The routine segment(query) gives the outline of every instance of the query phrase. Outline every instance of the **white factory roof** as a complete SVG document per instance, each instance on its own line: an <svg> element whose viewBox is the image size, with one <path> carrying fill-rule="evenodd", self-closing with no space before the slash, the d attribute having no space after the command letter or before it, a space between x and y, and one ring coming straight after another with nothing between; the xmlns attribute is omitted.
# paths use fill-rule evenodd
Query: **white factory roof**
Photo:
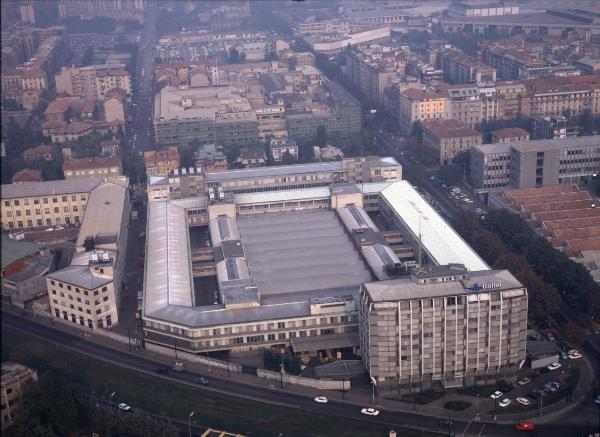
<svg viewBox="0 0 600 437"><path fill-rule="evenodd" d="M331 196L329 187L318 187L314 188L286 190L236 194L235 197L235 205L254 204L258 204L274 202L281 202L308 199L328 198Z"/></svg>
<svg viewBox="0 0 600 437"><path fill-rule="evenodd" d="M78 235L76 246L82 248L86 237L90 236L95 238L98 235L119 235L121 228L123 219L128 220L128 217L123 217L123 212L128 202L127 196L128 186L129 182L111 179L95 187L90 193L85 212Z"/></svg>
<svg viewBox="0 0 600 437"><path fill-rule="evenodd" d="M415 238L421 233L422 248L439 265L445 265L454 263L462 264L470 271L490 270L490 268L441 216L425 201L407 181L400 181L392 184L380 193Z"/></svg>
<svg viewBox="0 0 600 437"><path fill-rule="evenodd" d="M359 189L365 194L369 194L378 193L382 191L390 185L391 185L391 182L372 182L370 183L364 183L356 184Z"/></svg>
<svg viewBox="0 0 600 437"><path fill-rule="evenodd" d="M186 210L169 202L148 202L148 233L146 253L144 313L151 316L153 312L170 305L191 307L193 302L193 288Z"/></svg>
<svg viewBox="0 0 600 437"><path fill-rule="evenodd" d="M216 247L221 245L222 241L239 240L240 236L239 230L236 222L234 219L227 217L218 217L210 219L209 224L209 228L212 246Z"/></svg>

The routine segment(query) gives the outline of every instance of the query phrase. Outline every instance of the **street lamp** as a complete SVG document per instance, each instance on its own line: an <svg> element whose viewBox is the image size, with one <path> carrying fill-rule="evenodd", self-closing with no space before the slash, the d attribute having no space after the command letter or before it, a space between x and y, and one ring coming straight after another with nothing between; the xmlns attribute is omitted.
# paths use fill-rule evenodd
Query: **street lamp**
<svg viewBox="0 0 600 437"><path fill-rule="evenodd" d="M372 385L372 403L375 404L375 393L376 379L372 376L370 376L370 378Z"/></svg>
<svg viewBox="0 0 600 437"><path fill-rule="evenodd" d="M117 392L112 392L109 396L109 406L113 405L111 403L112 398L116 393Z"/></svg>
<svg viewBox="0 0 600 437"><path fill-rule="evenodd" d="M191 437L191 418L194 414L194 411L191 411L188 417L188 426L189 436Z"/></svg>

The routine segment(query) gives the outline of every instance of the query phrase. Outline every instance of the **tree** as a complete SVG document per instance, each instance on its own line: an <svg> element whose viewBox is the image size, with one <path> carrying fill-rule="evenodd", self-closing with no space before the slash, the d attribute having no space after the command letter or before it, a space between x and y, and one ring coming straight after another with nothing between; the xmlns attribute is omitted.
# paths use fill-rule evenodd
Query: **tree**
<svg viewBox="0 0 600 437"><path fill-rule="evenodd" d="M40 378L39 382L30 386L28 395L24 397L23 405L16 421L14 432L15 436L25 435L64 436L70 435L79 429L84 416L81 406L77 400L71 387L61 375L47 375ZM34 434L29 432L35 430Z"/></svg>
<svg viewBox="0 0 600 437"><path fill-rule="evenodd" d="M287 151L283 154L282 159L282 164L287 165L294 164L297 162L296 158L289 153L289 151Z"/></svg>
<svg viewBox="0 0 600 437"><path fill-rule="evenodd" d="M82 66L88 66L92 64L95 51L93 46L89 46L85 51L82 57L81 62Z"/></svg>
<svg viewBox="0 0 600 437"><path fill-rule="evenodd" d="M463 178L463 166L453 164L451 165L442 166L438 174L438 179L448 185L453 185L457 184L461 182Z"/></svg>
<svg viewBox="0 0 600 437"><path fill-rule="evenodd" d="M231 64L235 64L240 63L240 55L237 49L233 48L232 47L229 51L229 57L228 62Z"/></svg>
<svg viewBox="0 0 600 437"><path fill-rule="evenodd" d="M324 125L319 125L317 129L316 137L315 141L316 145L324 147L328 144L328 140L327 129Z"/></svg>
<svg viewBox="0 0 600 437"><path fill-rule="evenodd" d="M569 343L574 345L581 346L585 342L586 334L584 329L578 325L572 323L568 323L559 327L559 332L562 337Z"/></svg>

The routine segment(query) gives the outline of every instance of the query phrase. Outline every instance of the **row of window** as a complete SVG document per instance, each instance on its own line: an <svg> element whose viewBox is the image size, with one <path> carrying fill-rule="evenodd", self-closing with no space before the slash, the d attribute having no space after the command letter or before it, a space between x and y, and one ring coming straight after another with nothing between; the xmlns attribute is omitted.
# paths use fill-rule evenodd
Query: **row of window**
<svg viewBox="0 0 600 437"><path fill-rule="evenodd" d="M42 204L50 204L50 198L48 197L42 197ZM21 199L13 199L12 201L15 206L21 206ZM4 207L11 207L11 200L4 200ZM31 203L29 198L25 198L23 201L23 205L27 206ZM38 198L33 198L33 205L40 205L40 199ZM60 198L62 202L66 202L69 200L69 196L64 195ZM70 195L70 201L77 202L77 195ZM80 201L85 202L87 198L87 195L80 195ZM59 203L58 197L52 197L52 203Z"/></svg>
<svg viewBox="0 0 600 437"><path fill-rule="evenodd" d="M33 213L36 215L41 215L43 210L39 209L34 209ZM22 211L20 210L15 210L15 217L22 217ZM71 209L69 206L63 206L63 212L69 213ZM60 214L60 207L54 207L52 211L56 214ZM29 209L25 209L25 216L31 216L33 212ZM79 212L79 207L75 205L71 208L73 212ZM49 208L44 208L44 214L51 214L51 209ZM12 211L8 210L7 209L6 214L7 217L12 217Z"/></svg>
<svg viewBox="0 0 600 437"><path fill-rule="evenodd" d="M44 221L41 219L37 219L34 224L33 220L30 219L25 222L20 220L15 221L9 220L4 222L6 227L9 229L17 228L21 228L28 227L26 228L40 227L44 226ZM45 223L46 226L51 226L55 224L60 225L63 223L60 217L58 217L53 220L50 218L46 218ZM65 217L65 224L70 225L71 223L71 217ZM76 224L80 223L80 219L79 216L75 216L73 222Z"/></svg>
<svg viewBox="0 0 600 437"><path fill-rule="evenodd" d="M64 320L70 321L74 323L78 323L82 326L86 326L86 319L82 316L77 317L76 315L71 313L70 317L66 310L61 313ZM103 327L110 327L112 324L112 316L107 314L105 321L102 319L98 319L98 327L102 328ZM87 326L89 329L93 329L93 323L92 319L87 319ZM61 318L61 314L59 310L55 308L55 315L57 318Z"/></svg>

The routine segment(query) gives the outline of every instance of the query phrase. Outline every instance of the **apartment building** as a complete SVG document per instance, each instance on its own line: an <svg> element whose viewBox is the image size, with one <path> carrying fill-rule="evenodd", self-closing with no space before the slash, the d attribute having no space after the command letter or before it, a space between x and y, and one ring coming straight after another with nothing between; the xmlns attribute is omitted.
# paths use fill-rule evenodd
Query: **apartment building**
<svg viewBox="0 0 600 437"><path fill-rule="evenodd" d="M129 96L132 92L130 75L125 68L125 64L106 64L104 65L96 65L85 67L73 67L63 68L55 77L56 87L57 93L64 93L70 96L80 96L89 99L102 99L112 90L116 88L123 90Z"/></svg>
<svg viewBox="0 0 600 437"><path fill-rule="evenodd" d="M27 367L23 365L9 362L3 362L1 368L1 389L0 393L1 407L1 429L4 431L13 424L30 384L36 383L38 378L36 370Z"/></svg>
<svg viewBox="0 0 600 437"><path fill-rule="evenodd" d="M43 144L36 147L25 150L22 155L25 161L34 161L39 159L43 159L47 161L51 161L54 157L53 152L53 147L50 145L43 145Z"/></svg>
<svg viewBox="0 0 600 437"><path fill-rule="evenodd" d="M346 51L346 75L349 81L373 104L377 106L383 106L384 93L385 89L396 83L404 81L406 74L406 67L407 61L413 57L409 50L387 50L380 46L370 46L361 49L355 48Z"/></svg>
<svg viewBox="0 0 600 437"><path fill-rule="evenodd" d="M440 92L425 91L414 88L409 88L399 93L399 121L405 130L409 130L412 126L414 122L430 119L445 119L450 118L450 101L446 93Z"/></svg>
<svg viewBox="0 0 600 437"><path fill-rule="evenodd" d="M532 117L533 122L532 127L533 135L533 139L555 139L574 138L579 136L579 126L570 125L566 117L559 115L551 115L553 116L539 117Z"/></svg>
<svg viewBox="0 0 600 437"><path fill-rule="evenodd" d="M278 162L283 160L284 156L289 155L290 158L294 159L298 159L298 147L295 141L289 139L285 138L275 138L271 140L269 147L270 153L272 157L273 161Z"/></svg>
<svg viewBox="0 0 600 437"><path fill-rule="evenodd" d="M436 119L424 120L422 128L423 136L423 143L435 149L439 155L439 159L440 165L446 165L451 164L456 155L469 150L473 146L482 143L482 135L464 123L453 119L448 120Z"/></svg>
<svg viewBox="0 0 600 437"><path fill-rule="evenodd" d="M515 127L510 128L504 128L493 130L491 132L491 137L492 143L509 143L521 141L527 141L530 139L529 132L521 128Z"/></svg>
<svg viewBox="0 0 600 437"><path fill-rule="evenodd" d="M464 266L452 264L417 271L409 278L366 283L361 286L359 302L359 326L361 353L370 378L374 378L379 392L407 393L432 389L436 382L446 388L492 384L501 379L515 382L520 364L525 358L527 323L527 290L506 270L469 271Z"/></svg>
<svg viewBox="0 0 600 437"><path fill-rule="evenodd" d="M63 173L66 180L71 179L94 177L113 177L122 175L122 160L118 157L94 157L90 158L86 158L65 160L63 164Z"/></svg>
<svg viewBox="0 0 600 437"><path fill-rule="evenodd" d="M173 146L165 147L156 151L148 151L144 152L144 159L147 176L163 176L167 175L180 166L180 157L178 153L177 147Z"/></svg>
<svg viewBox="0 0 600 437"><path fill-rule="evenodd" d="M63 180L12 184L2 185L2 229L7 230L20 229L69 224L77 224L81 223L90 192L99 182L97 178L76 180Z"/></svg>
<svg viewBox="0 0 600 437"><path fill-rule="evenodd" d="M216 146L215 144L207 144L199 147L194 153L195 166L206 173L222 171L229 169L227 158L223 151L223 147ZM173 168L169 171L175 170Z"/></svg>
<svg viewBox="0 0 600 437"><path fill-rule="evenodd" d="M89 196L85 215L78 233L74 254L70 265L46 276L46 282L50 304L51 316L77 325L87 329L107 328L118 323L118 312L121 303L125 258L129 221L129 199L128 182L126 178L106 178L94 187Z"/></svg>
<svg viewBox="0 0 600 437"><path fill-rule="evenodd" d="M600 172L600 135L560 139L535 140L511 143L500 143L475 146L471 154L471 181L476 188L488 189L509 187L516 188L525 188L582 182Z"/></svg>
<svg viewBox="0 0 600 437"><path fill-rule="evenodd" d="M471 83L479 83L492 84L496 82L496 70L483 62L467 55L453 48L448 48L437 54L437 64L444 72L445 79L449 82L454 84Z"/></svg>

